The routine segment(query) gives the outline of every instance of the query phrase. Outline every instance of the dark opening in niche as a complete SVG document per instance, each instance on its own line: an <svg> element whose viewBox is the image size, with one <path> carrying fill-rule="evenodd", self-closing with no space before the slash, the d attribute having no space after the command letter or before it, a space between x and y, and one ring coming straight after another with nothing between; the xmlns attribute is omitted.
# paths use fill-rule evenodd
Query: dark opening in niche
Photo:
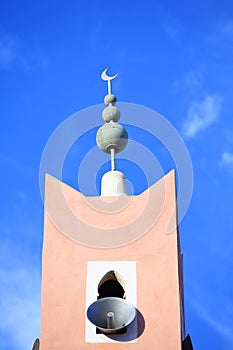
<svg viewBox="0 0 233 350"><path fill-rule="evenodd" d="M124 283L122 278L118 272L113 270L109 271L103 276L98 285L98 294L97 299L100 299L110 297L116 297L124 299L126 298L125 291ZM127 332L127 327L123 328L116 333L118 334L123 334ZM97 327L96 330L96 334L100 334L102 333Z"/></svg>
<svg viewBox="0 0 233 350"><path fill-rule="evenodd" d="M99 283L98 288L98 294L97 299L99 299L107 297L114 297L125 298L125 292L123 280L121 276L120 276L118 272L111 270L105 274Z"/></svg>

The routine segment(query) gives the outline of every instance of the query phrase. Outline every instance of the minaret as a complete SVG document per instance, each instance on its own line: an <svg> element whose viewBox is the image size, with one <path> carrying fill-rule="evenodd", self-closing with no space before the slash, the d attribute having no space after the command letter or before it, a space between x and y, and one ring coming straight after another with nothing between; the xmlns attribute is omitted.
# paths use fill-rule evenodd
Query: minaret
<svg viewBox="0 0 233 350"><path fill-rule="evenodd" d="M107 106L102 113L102 117L105 122L105 124L101 127L99 129L96 136L96 141L98 146L102 151L107 153L111 155L111 171L105 173L102 179L101 188L101 196L119 196L126 195L126 183L125 178L123 173L115 169L115 154L123 150L127 144L128 140L128 135L124 127L118 123L120 117L120 113L119 109L115 105L117 100L115 95L112 94L111 81L119 75L117 74L111 77L106 74L109 69L110 68L106 68L103 72L101 76L103 80L108 81L108 94L105 96L104 101Z"/></svg>
<svg viewBox="0 0 233 350"><path fill-rule="evenodd" d="M42 266L41 319L40 345L36 341L34 349L47 350L124 350L192 350L190 338L185 335L182 255L180 250L178 229L174 210L176 203L175 175L173 169L139 196L126 196L124 175L115 169L115 154L121 151L127 144L127 132L118 122L120 115L119 111L115 106L116 99L111 90L111 80L116 78L107 76L107 69L102 74L102 78L108 82L108 94L105 98L106 107L102 114L105 124L97 131L97 142L100 149L111 155L111 170L103 175L101 196L88 197L50 175L46 175L44 222L44 232ZM168 225L173 228L171 232L167 232Z"/></svg>

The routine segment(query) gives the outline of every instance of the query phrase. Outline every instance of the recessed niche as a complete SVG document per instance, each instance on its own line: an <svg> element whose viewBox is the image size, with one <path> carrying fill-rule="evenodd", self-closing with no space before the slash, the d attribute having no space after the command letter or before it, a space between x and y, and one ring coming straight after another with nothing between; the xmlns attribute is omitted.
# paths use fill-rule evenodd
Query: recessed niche
<svg viewBox="0 0 233 350"><path fill-rule="evenodd" d="M101 301L101 299L112 298L122 300L122 302L127 302L136 308L137 308L137 267L135 261L114 261L104 260L102 261L87 261L87 268L86 291L86 310L95 302ZM91 322L87 316L86 321L85 341L88 343L104 343L125 342L137 342L138 329L137 316L135 320L127 326L127 329L119 328L119 333L101 333L96 329L96 325Z"/></svg>

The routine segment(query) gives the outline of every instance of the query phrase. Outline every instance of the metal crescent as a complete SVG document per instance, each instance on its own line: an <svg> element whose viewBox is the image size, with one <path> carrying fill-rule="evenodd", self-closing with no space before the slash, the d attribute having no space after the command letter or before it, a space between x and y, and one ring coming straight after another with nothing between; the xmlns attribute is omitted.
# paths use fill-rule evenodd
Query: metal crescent
<svg viewBox="0 0 233 350"><path fill-rule="evenodd" d="M111 77L106 74L110 68L109 66L108 68L107 68L102 72L101 76L102 80L106 81L110 81L114 79L118 76L118 73Z"/></svg>

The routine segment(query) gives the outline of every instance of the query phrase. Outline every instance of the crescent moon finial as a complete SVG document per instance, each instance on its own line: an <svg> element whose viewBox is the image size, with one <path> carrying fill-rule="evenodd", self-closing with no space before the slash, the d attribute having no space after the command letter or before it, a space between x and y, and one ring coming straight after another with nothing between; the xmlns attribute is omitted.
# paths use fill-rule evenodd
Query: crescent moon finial
<svg viewBox="0 0 233 350"><path fill-rule="evenodd" d="M113 76L108 76L107 73L109 71L110 67L106 68L102 73L101 76L102 80L107 81L108 83L108 94L111 94L111 80L115 79L118 75L118 73Z"/></svg>

